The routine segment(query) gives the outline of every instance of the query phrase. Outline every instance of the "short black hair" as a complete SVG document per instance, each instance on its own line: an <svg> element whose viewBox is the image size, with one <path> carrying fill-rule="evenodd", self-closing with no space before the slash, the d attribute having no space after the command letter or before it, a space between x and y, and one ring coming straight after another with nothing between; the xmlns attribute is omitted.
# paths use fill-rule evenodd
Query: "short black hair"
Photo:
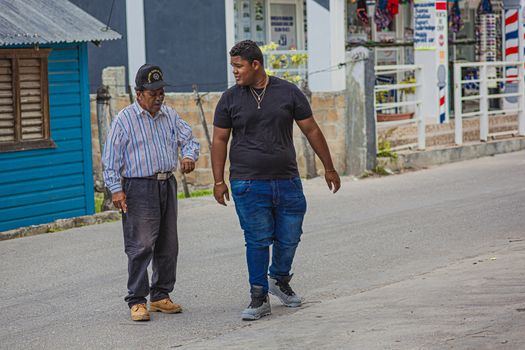
<svg viewBox="0 0 525 350"><path fill-rule="evenodd" d="M261 50L255 42L251 40L245 40L239 42L233 46L229 53L231 57L235 56L239 56L243 59L249 61L251 64L255 60L259 61L261 65L265 66L264 65L264 60L263 55Z"/></svg>

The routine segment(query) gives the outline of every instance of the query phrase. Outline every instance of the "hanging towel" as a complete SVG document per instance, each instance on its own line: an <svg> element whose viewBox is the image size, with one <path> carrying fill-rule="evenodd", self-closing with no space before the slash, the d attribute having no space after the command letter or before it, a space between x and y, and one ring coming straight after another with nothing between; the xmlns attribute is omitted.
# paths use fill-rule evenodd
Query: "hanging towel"
<svg viewBox="0 0 525 350"><path fill-rule="evenodd" d="M377 1L376 2L376 10L374 16L374 20L376 24L376 28L379 32L380 31L388 27L391 22L393 17L387 9L389 0L379 0Z"/></svg>
<svg viewBox="0 0 525 350"><path fill-rule="evenodd" d="M368 25L369 25L369 19L367 13L366 0L358 0L357 3L357 16L358 18L363 24Z"/></svg>
<svg viewBox="0 0 525 350"><path fill-rule="evenodd" d="M459 0L454 0L451 6L449 6L448 21L450 29L451 27L452 32L456 33L460 31L462 29L463 25L463 21L461 17L461 13L459 5Z"/></svg>
<svg viewBox="0 0 525 350"><path fill-rule="evenodd" d="M481 5L481 12L484 14L488 14L493 13L493 9L490 0L482 0Z"/></svg>
<svg viewBox="0 0 525 350"><path fill-rule="evenodd" d="M392 17L392 18L399 13L399 0L387 0L387 9L390 13Z"/></svg>

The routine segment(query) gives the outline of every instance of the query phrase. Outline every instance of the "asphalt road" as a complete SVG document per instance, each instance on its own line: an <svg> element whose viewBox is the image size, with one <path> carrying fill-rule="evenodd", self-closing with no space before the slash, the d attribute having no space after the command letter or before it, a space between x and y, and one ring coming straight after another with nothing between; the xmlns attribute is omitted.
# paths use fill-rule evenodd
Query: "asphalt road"
<svg viewBox="0 0 525 350"><path fill-rule="evenodd" d="M49 234L0 242L0 311L0 349L161 349L178 348L195 341L233 332L250 324L239 320L240 312L248 303L248 290L242 234L232 205L220 208L211 198L181 200L179 222L180 247L178 279L172 298L183 305L185 312L179 315L154 314L151 323L135 323L129 320L129 312L124 301L127 272L120 222L85 227ZM321 178L304 182L309 208L304 227L304 235L295 260L293 285L307 300L306 306L361 293L365 300L367 291L412 277L490 251L508 241L525 239L525 152L517 152L393 176L360 180L344 177L342 189L335 195L329 193ZM259 322L281 321L297 311L278 306L274 301L273 316Z"/></svg>

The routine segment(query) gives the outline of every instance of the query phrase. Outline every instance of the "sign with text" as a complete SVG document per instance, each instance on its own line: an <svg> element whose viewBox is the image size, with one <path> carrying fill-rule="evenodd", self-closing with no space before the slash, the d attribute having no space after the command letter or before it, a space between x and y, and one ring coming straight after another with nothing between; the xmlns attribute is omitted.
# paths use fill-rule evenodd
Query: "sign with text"
<svg viewBox="0 0 525 350"><path fill-rule="evenodd" d="M439 53L439 64L445 64L448 59L448 51L447 46L448 42L448 22L447 3L443 1L437 1L435 4L436 11L435 15L436 19L436 31L437 45L437 49Z"/></svg>
<svg viewBox="0 0 525 350"><path fill-rule="evenodd" d="M280 50L297 49L296 28L296 9L295 4L271 4L270 13L271 13L270 20L270 25L271 41L278 44Z"/></svg>
<svg viewBox="0 0 525 350"><path fill-rule="evenodd" d="M423 0L414 0L414 50L436 50L436 10L435 1Z"/></svg>

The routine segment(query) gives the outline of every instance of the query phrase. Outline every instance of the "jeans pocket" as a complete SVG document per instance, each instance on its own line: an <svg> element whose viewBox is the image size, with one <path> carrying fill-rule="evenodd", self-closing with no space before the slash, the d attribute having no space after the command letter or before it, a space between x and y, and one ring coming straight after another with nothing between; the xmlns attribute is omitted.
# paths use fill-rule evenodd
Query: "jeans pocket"
<svg viewBox="0 0 525 350"><path fill-rule="evenodd" d="M128 196L129 196L130 189L132 180L130 179L124 179L122 184L122 188L125 195Z"/></svg>
<svg viewBox="0 0 525 350"><path fill-rule="evenodd" d="M231 189L233 196L238 197L240 197L246 194L250 191L251 183L249 180L232 180L230 184L231 184Z"/></svg>
<svg viewBox="0 0 525 350"><path fill-rule="evenodd" d="M303 191L302 182L300 178L299 177L295 177L295 178L290 179L290 183L291 183L293 188L298 191Z"/></svg>

